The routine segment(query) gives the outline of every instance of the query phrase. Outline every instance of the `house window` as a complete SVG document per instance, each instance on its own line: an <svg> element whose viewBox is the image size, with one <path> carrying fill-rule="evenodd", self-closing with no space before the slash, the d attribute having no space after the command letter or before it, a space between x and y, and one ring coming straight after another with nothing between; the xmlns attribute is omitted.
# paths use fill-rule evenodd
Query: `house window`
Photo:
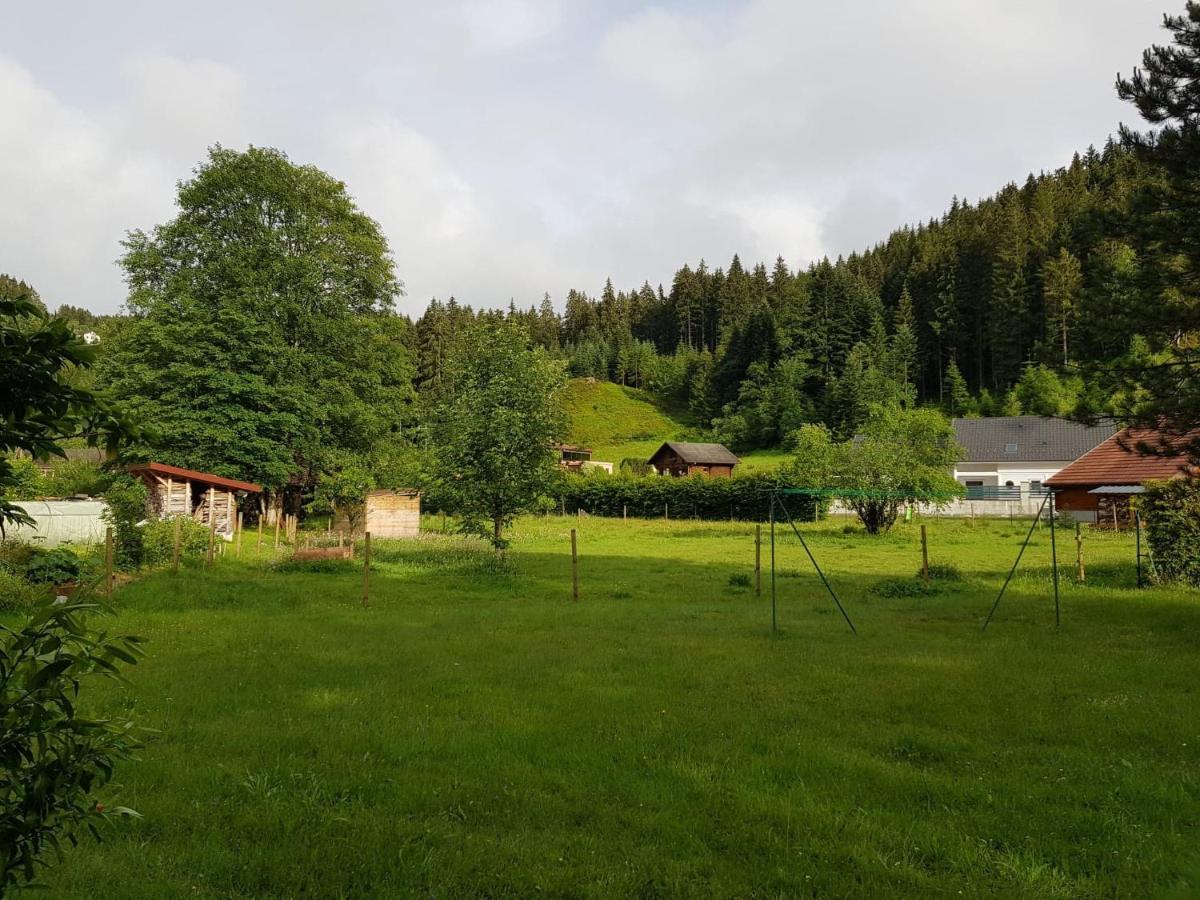
<svg viewBox="0 0 1200 900"><path fill-rule="evenodd" d="M965 482L965 486L970 487L983 487L984 482L980 480L968 480Z"/></svg>
<svg viewBox="0 0 1200 900"><path fill-rule="evenodd" d="M1015 442L1008 442L1005 446L1005 453L1016 453L1018 450L1018 444Z"/></svg>
<svg viewBox="0 0 1200 900"><path fill-rule="evenodd" d="M1009 488L1013 488L1015 485L1013 481L1009 480L1010 481L1006 481L1005 486Z"/></svg>

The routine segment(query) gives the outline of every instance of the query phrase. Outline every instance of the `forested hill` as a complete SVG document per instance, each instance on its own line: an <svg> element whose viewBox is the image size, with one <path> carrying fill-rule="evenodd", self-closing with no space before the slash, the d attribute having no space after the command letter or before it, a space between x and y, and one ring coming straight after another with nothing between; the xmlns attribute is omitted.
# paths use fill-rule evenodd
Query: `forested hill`
<svg viewBox="0 0 1200 900"><path fill-rule="evenodd" d="M939 220L894 231L884 242L868 250L792 272L783 260L747 265L736 256L727 266L683 265L668 287L615 290L610 280L597 299L573 289L560 316L547 298L539 309L480 314L524 322L535 340L568 358L572 373L640 386L688 405L700 421L711 422L718 437L741 447L773 446L804 421L822 420L844 434L854 430L870 402L894 397L942 404L950 413L1066 412L1082 406L1101 411L1110 399L1075 375L1076 364L1106 361L1130 353L1132 335L1141 334L1151 349L1172 337L1139 270L1139 248L1129 204L1147 169L1131 153L1111 141L1102 151L1090 150L1060 170L1027 178L974 205L956 200ZM432 380L470 309L434 301L416 324L421 377ZM1134 352L1146 353L1146 344L1136 340Z"/></svg>

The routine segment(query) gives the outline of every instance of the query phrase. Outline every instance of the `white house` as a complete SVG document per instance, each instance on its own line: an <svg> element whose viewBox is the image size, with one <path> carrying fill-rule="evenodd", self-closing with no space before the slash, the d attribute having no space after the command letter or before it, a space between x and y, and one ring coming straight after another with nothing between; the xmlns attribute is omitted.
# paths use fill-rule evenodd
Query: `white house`
<svg viewBox="0 0 1200 900"><path fill-rule="evenodd" d="M1111 422L1089 425L1053 417L1016 416L987 418L955 418L952 422L958 441L967 451L965 459L955 466L954 477L968 489L968 499L995 500L1018 499L1041 493L1045 481L1120 430Z"/></svg>

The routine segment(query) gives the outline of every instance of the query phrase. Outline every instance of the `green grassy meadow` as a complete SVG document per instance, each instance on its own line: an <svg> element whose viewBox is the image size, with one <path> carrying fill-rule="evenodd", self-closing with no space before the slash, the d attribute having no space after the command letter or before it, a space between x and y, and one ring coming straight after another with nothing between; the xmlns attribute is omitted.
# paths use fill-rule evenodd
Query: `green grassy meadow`
<svg viewBox="0 0 1200 900"><path fill-rule="evenodd" d="M412 542L376 542L370 608L361 607L361 564L328 564L324 572L272 567L270 555L221 558L215 570L149 574L118 591L115 627L148 637L148 657L130 673L131 687L101 685L87 700L104 712L133 712L150 731L139 761L120 766L118 799L146 817L114 827L103 844L85 841L45 878L57 898L524 897L1193 897L1200 889L1200 593L1178 589L1134 587L1132 537L1087 534L1088 583L1077 586L1064 564L1061 630L1054 629L1047 530L1039 531L990 629L979 627L1023 536L1023 523L927 521L934 564L954 564L962 575L931 596L912 592L921 552L915 523L874 539L840 520L802 527L860 632L850 634L793 536L778 535L778 634L772 634L767 572L761 597L753 592L754 524L547 518L519 520L505 564L473 540L433 534ZM569 529L579 532L581 600L570 602Z"/></svg>

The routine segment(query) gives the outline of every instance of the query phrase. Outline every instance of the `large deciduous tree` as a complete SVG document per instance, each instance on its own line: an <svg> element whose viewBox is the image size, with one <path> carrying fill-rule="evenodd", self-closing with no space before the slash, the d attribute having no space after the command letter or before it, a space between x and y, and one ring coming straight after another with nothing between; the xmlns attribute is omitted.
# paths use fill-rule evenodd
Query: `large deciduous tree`
<svg viewBox="0 0 1200 900"><path fill-rule="evenodd" d="M853 509L870 534L884 533L893 525L904 502L943 502L962 490L951 473L962 452L949 423L940 412L930 409L906 409L894 404L876 406L853 438L838 444L822 426L804 426L793 441L795 458L786 470L786 481L799 487L828 489Z"/></svg>
<svg viewBox="0 0 1200 900"><path fill-rule="evenodd" d="M149 232L131 231L121 261L129 286L128 319L117 331L101 362L105 384L145 417L159 433L152 452L162 461L259 482L277 491L290 483L310 484L331 450L371 454L407 422L414 377L407 322L392 312L399 287L388 246L376 223L359 209L340 182L315 167L295 165L278 150L253 147L241 152L216 147L178 191L179 215Z"/></svg>
<svg viewBox="0 0 1200 900"><path fill-rule="evenodd" d="M471 328L460 348L455 350L443 379L431 391L428 404L428 426L433 452L432 475L439 493L462 517L464 530L488 537L499 552L505 547L503 531L516 514L531 509L539 497L549 492L558 474L556 443L565 435L567 423L558 397L565 384L565 367L539 347L530 347L528 337L510 325L493 326L480 323Z"/></svg>

